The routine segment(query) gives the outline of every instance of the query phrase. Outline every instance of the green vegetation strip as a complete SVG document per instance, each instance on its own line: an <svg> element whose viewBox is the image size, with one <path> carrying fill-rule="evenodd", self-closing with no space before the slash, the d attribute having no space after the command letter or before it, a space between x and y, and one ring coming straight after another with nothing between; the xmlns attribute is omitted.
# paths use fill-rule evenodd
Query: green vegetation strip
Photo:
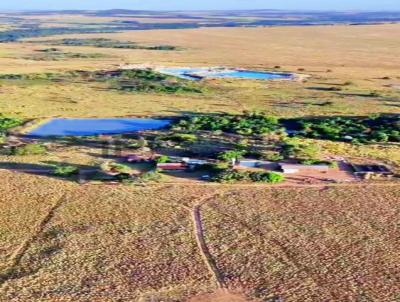
<svg viewBox="0 0 400 302"><path fill-rule="evenodd" d="M52 45L77 46L87 46L101 48L131 49L157 50L166 51L179 50L179 48L175 46L167 45L158 45L150 46L140 45L134 42L126 41L119 41L110 39L100 38L95 38L93 39L67 39L44 41L40 41L40 43L44 43Z"/></svg>
<svg viewBox="0 0 400 302"><path fill-rule="evenodd" d="M178 94L193 93L198 94L205 93L207 90L203 84L198 82L182 79L145 69L134 69L132 70L91 71L71 71L63 73L44 73L22 74L6 74L0 75L0 80L21 81L30 81L30 83L40 83L48 81L69 81L74 80L92 82L98 82L107 83L110 89L127 92L155 93Z"/></svg>
<svg viewBox="0 0 400 302"><path fill-rule="evenodd" d="M282 132L288 129L292 136L339 141L346 141L354 143L370 143L393 142L400 142L400 115L380 115L369 117L339 117L305 118L300 118L281 120L276 117L267 115L260 113L247 113L243 115L231 115L227 114L213 115L204 115L184 118L180 120L173 125L173 129L191 132L199 130L212 131L218 131L243 135L259 135L277 132Z"/></svg>
<svg viewBox="0 0 400 302"><path fill-rule="evenodd" d="M185 118L181 120L173 126L174 129L179 130L194 131L198 130L219 131L244 135L262 134L269 133L279 130L281 127L278 118L271 116L267 116L260 113L247 113L243 115L231 115L227 114L215 115L205 115Z"/></svg>
<svg viewBox="0 0 400 302"><path fill-rule="evenodd" d="M25 57L23 58L28 60L43 61L59 61L67 59L91 59L102 58L107 57L107 55L99 53L82 53L68 52L64 52L56 48L47 48L45 49L41 49L36 51L37 53Z"/></svg>
<svg viewBox="0 0 400 302"><path fill-rule="evenodd" d="M295 127L299 131L296 135L310 138L323 139L337 141L350 141L354 143L400 142L400 115L377 115L379 116L367 117L335 117L319 118L299 119L293 120Z"/></svg>

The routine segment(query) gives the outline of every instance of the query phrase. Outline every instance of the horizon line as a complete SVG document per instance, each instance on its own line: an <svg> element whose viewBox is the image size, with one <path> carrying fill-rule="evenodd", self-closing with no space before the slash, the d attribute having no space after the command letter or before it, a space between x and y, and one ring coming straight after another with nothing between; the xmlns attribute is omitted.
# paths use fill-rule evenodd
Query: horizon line
<svg viewBox="0 0 400 302"><path fill-rule="evenodd" d="M375 10L353 9L338 10L334 9L272 9L266 8L244 9L195 9L191 10L183 9L174 10L158 9L137 9L121 8L99 9L81 9L77 8L71 9L39 9L1 9L0 7L0 12L52 12L75 11L95 12L108 11L119 10L123 11L140 12L222 12L226 11L229 12L233 12L260 11L265 11L288 12L309 12L313 13L318 12L332 12L345 13L354 12L363 13L367 12L384 13L400 13L400 8L397 10Z"/></svg>

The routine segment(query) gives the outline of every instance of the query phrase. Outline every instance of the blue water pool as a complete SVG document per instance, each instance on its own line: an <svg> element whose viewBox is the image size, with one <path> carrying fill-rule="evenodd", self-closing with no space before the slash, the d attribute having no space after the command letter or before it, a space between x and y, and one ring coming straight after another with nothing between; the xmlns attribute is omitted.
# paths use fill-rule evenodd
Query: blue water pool
<svg viewBox="0 0 400 302"><path fill-rule="evenodd" d="M194 80L198 80L204 78L231 78L244 79L263 80L286 79L293 79L293 74L287 73L266 72L246 70L225 69L203 68L164 68L159 70L159 72L175 76L186 79Z"/></svg>
<svg viewBox="0 0 400 302"><path fill-rule="evenodd" d="M132 118L100 118L78 119L55 118L31 131L26 135L34 137L68 136L92 136L104 134L120 134L148 130L155 130L163 128L170 124L169 120L148 119Z"/></svg>

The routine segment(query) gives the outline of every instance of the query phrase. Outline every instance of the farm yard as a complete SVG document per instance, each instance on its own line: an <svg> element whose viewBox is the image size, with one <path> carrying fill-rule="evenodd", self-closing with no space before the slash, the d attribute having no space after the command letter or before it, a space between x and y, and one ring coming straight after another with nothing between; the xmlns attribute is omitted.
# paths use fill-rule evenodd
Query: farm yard
<svg viewBox="0 0 400 302"><path fill-rule="evenodd" d="M264 27L264 17L222 16L193 12L187 15L130 15L121 11L104 13L16 14L10 19L1 13L0 47L0 301L87 302L129 301L148 302L276 302L365 301L388 302L400 301L399 231L400 207L400 89L400 55L399 24ZM293 20L275 20L273 16L266 21L290 25ZM296 16L302 20L311 16Z"/></svg>

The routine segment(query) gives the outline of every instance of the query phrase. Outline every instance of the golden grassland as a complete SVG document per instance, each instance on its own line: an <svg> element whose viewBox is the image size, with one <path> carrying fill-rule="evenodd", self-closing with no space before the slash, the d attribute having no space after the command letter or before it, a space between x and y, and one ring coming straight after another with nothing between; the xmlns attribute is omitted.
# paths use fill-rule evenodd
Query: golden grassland
<svg viewBox="0 0 400 302"><path fill-rule="evenodd" d="M400 91L392 86L400 82L398 71L400 67L400 41L397 35L400 25L380 25L376 26L336 26L314 27L260 28L213 28L205 29L134 31L120 33L58 36L51 38L72 37L100 37L132 41L148 45L171 44L182 47L182 51L159 51L106 49L87 47L58 47L63 51L81 53L101 53L110 57L91 59L68 59L61 61L32 61L23 58L39 50L50 46L38 44L14 43L0 44L0 65L2 73L62 72L68 70L91 70L115 68L124 63L138 64L188 66L227 66L273 70L273 66L281 66L281 70L310 74L311 78L306 83L282 81L278 82L264 82L223 80L209 81L209 86L218 88L208 94L196 96L188 95L124 94L102 89L95 85L74 82L33 84L8 82L1 82L0 112L27 117L82 116L168 115L194 111L207 112L227 112L238 113L244 110L258 110L281 116L318 115L366 115L379 112L399 112ZM337 86L346 82L352 82L347 86L343 86L341 92L320 90ZM369 97L368 92L379 92L379 97ZM321 106L327 102L331 102L330 106Z"/></svg>
<svg viewBox="0 0 400 302"><path fill-rule="evenodd" d="M324 74L327 68L331 68L334 76L351 77L360 80L388 75L398 76L396 70L400 66L399 55L400 40L398 34L399 24L390 25L342 26L290 27L256 28L210 28L179 30L132 31L119 33L101 34L87 34L79 36L86 37L93 37L97 36L145 43L167 44L173 41L175 45L188 49L184 52L146 53L131 52L125 57L134 62L149 62L171 64L223 65L232 66L269 68L279 65L288 70L295 70L299 68L305 68L311 71ZM42 37L35 40L43 40Z"/></svg>
<svg viewBox="0 0 400 302"><path fill-rule="evenodd" d="M206 242L221 274L226 288L242 292L250 298L263 300L281 298L287 301L352 301L363 298L372 301L395 301L399 288L394 276L399 273L397 264L399 260L397 230L400 192L397 186L389 186L275 189L269 188L198 187L165 185L143 188L124 186L82 186L44 177L0 172L8 185L7 189L2 188L1 201L3 208L1 215L2 248L10 254L20 245L34 237L23 251L19 261L8 275L2 274L0 297L5 301L118 301L183 301L194 295L214 291L216 286L200 254L196 244L190 210L203 196L212 196L201 207ZM52 214L51 218L38 233L35 227L52 207L54 200L61 197L61 191L67 198ZM22 180L24 192L11 208L10 203Z"/></svg>

